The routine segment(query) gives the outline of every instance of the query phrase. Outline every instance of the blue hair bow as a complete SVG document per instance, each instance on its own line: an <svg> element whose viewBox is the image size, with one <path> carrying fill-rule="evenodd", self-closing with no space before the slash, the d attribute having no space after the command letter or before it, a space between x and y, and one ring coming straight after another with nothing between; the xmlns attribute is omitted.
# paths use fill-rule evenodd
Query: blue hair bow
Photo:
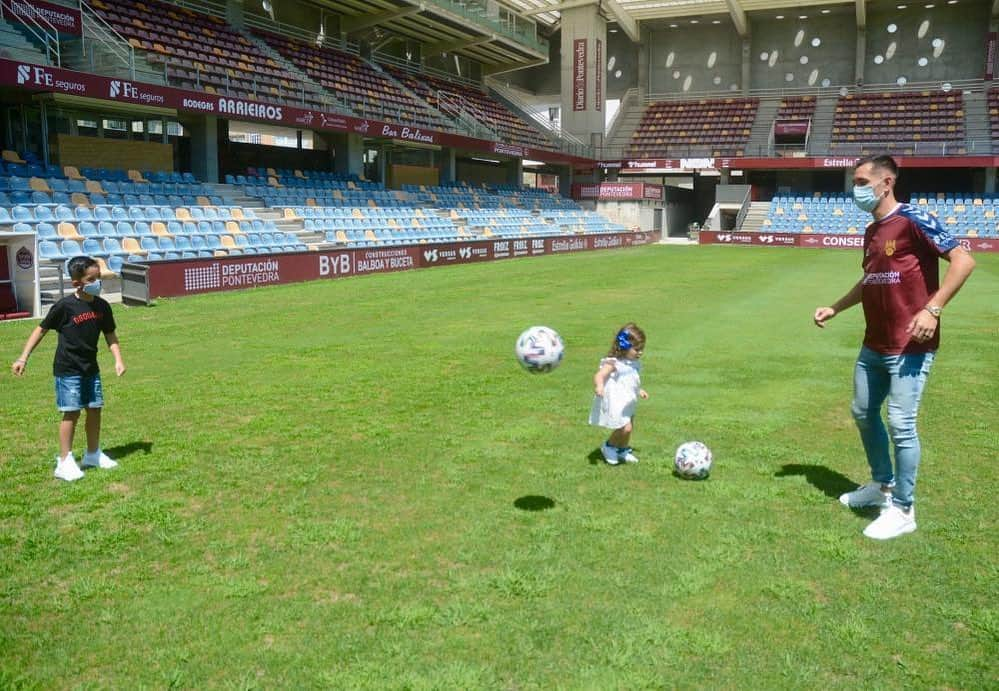
<svg viewBox="0 0 999 691"><path fill-rule="evenodd" d="M616 337L616 342L619 349L626 351L632 348L632 344L630 336L626 330L621 330Z"/></svg>

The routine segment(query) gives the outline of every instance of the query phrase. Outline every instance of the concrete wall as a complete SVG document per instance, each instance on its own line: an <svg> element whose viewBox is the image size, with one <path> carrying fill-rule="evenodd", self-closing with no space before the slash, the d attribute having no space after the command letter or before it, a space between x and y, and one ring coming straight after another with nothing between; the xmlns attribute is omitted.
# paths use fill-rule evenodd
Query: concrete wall
<svg viewBox="0 0 999 691"><path fill-rule="evenodd" d="M773 89L829 86L855 84L856 24L854 11L826 16L816 13L817 8L811 8L808 19L800 20L794 10L784 11L785 20L775 20L775 12L753 15L750 60L751 89Z"/></svg>
<svg viewBox="0 0 999 691"><path fill-rule="evenodd" d="M654 94L728 90L741 89L742 55L742 40L731 25L697 25L683 24L674 29L664 29L649 31L644 34L650 53L650 92Z"/></svg>
<svg viewBox="0 0 999 691"><path fill-rule="evenodd" d="M936 6L927 10L922 3L909 4L906 10L873 10L868 13L865 71L865 84L896 83L901 77L910 82L982 78L984 71L986 34L988 30L990 5L963 0L957 5L951 6L942 2L932 3Z"/></svg>

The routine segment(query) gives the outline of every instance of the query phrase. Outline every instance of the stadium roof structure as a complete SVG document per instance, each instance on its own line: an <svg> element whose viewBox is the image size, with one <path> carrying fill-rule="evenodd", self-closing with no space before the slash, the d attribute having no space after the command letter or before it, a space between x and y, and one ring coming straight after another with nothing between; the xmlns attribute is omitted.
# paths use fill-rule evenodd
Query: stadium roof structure
<svg viewBox="0 0 999 691"><path fill-rule="evenodd" d="M597 4L606 19L617 24L634 42L639 40L637 27L639 22L653 20L705 18L718 23L723 16L729 17L740 35L748 35L747 13L768 11L797 10L799 14L807 9L817 8L825 14L835 11L856 13L857 26L865 27L867 7L871 0L854 0L848 3L841 0L501 0L501 2L553 29L557 29L560 23L562 10ZM999 8L999 0L994 0L994 14Z"/></svg>
<svg viewBox="0 0 999 691"><path fill-rule="evenodd" d="M389 33L423 43L423 55L453 53L476 60L486 66L486 71L491 73L545 63L548 59L548 41L539 33L536 21L505 4L500 12L485 12L485 3L468 3L455 0L308 0L310 4L340 16L340 31L348 34L369 30L377 34L382 29Z"/></svg>

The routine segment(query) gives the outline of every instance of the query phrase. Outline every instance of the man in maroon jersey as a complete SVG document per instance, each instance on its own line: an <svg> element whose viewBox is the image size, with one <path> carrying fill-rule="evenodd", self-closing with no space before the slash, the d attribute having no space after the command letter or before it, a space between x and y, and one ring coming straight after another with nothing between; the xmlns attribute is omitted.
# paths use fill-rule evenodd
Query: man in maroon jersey
<svg viewBox="0 0 999 691"><path fill-rule="evenodd" d="M840 497L840 502L849 507L878 506L881 515L863 531L867 537L886 540L915 531L914 490L921 450L915 424L919 403L940 339L940 314L974 269L974 259L934 217L918 207L897 202L893 193L898 176L897 163L888 155L860 159L855 166L853 196L856 205L874 216L864 238L863 278L830 307L819 307L814 314L814 323L820 327L843 310L862 302L867 329L855 369L852 409L871 470L872 481ZM938 268L939 256L951 263L940 284ZM888 399L888 432L881 417L881 406ZM894 448L894 471L889 450L889 431Z"/></svg>

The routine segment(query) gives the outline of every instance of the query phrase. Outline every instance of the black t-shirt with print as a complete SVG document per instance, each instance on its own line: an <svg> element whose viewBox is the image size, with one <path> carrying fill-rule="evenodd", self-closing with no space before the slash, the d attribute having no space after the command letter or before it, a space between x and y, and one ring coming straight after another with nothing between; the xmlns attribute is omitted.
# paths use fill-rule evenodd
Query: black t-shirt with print
<svg viewBox="0 0 999 691"><path fill-rule="evenodd" d="M53 375L58 376L91 376L99 372L97 356L100 333L112 333L116 328L110 305L100 297L96 297L89 303L73 294L63 298L54 304L40 324L41 329L58 331L59 337L53 365Z"/></svg>

